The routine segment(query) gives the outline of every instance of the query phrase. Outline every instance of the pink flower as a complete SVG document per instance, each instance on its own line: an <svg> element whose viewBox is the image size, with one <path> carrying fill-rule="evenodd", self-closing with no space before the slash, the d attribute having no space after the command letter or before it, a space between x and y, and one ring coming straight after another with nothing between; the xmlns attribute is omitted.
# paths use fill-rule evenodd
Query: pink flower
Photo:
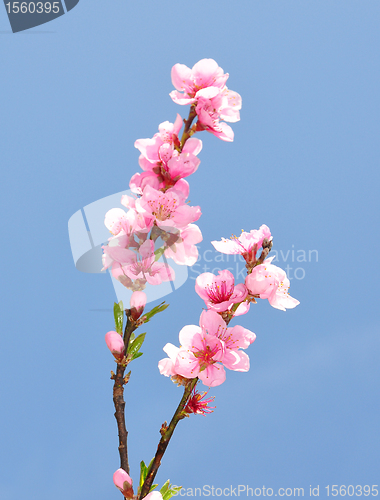
<svg viewBox="0 0 380 500"><path fill-rule="evenodd" d="M170 244L170 240L166 243L171 245L166 248L164 253L167 258L172 258L177 264L191 266L195 264L198 259L198 250L196 245L202 241L203 237L201 232L198 226L194 224L190 224L184 229L179 231L179 235L174 244Z"/></svg>
<svg viewBox="0 0 380 500"><path fill-rule="evenodd" d="M226 376L224 368L220 362L224 356L224 348L223 344L217 337L203 333L200 328L193 325L188 325L181 330L179 335L181 346L175 361L174 368L176 373L186 378L193 378L198 377L206 386L213 387L222 384L225 380Z"/></svg>
<svg viewBox="0 0 380 500"><path fill-rule="evenodd" d="M196 156L201 149L202 145L201 141L195 138L191 138L186 141L181 153L166 144L160 148L160 172L164 179L167 178L175 181L193 174L197 169L201 161Z"/></svg>
<svg viewBox="0 0 380 500"><path fill-rule="evenodd" d="M115 235L117 235L122 231L124 231L124 234L130 235L135 225L135 221L133 215L133 211L129 211L127 214L122 208L113 208L106 213L104 223L108 230Z"/></svg>
<svg viewBox="0 0 380 500"><path fill-rule="evenodd" d="M160 156L159 152L162 145L167 144L172 146L176 141L176 137L178 140L178 134L182 126L182 118L178 113L174 124L167 121L160 124L159 127L159 132L154 135L152 139L140 139L135 141L135 147L139 150L143 157L147 159L149 162L154 163L160 161ZM144 167L143 170L147 170Z"/></svg>
<svg viewBox="0 0 380 500"><path fill-rule="evenodd" d="M269 302L273 307L284 311L288 309L296 307L300 302L288 294L288 290L290 286L290 282L286 275L285 271L271 263L274 257L270 258L265 260L264 263L253 268L252 272L246 278L245 283L251 295L259 296L262 299L268 299Z"/></svg>
<svg viewBox="0 0 380 500"><path fill-rule="evenodd" d="M249 370L249 359L248 355L239 349L245 349L255 340L256 336L253 332L239 325L232 328L228 328L222 317L214 311L209 310L202 312L200 319L200 324L203 332L216 337L223 342L224 348L224 356L222 360L223 365L229 369L235 371L242 371L244 372Z"/></svg>
<svg viewBox="0 0 380 500"><path fill-rule="evenodd" d="M199 219L201 215L201 211L199 206L191 207L185 204L181 193L173 189L169 189L167 192L163 193L150 186L146 186L142 197L136 200L136 208L138 212L151 219L160 227L169 227L184 228L189 224L194 222Z"/></svg>
<svg viewBox="0 0 380 500"><path fill-rule="evenodd" d="M257 250L261 247L264 240L265 239L271 240L271 234L269 229L266 225L262 225L259 230L252 230L248 233L242 230L242 234L238 237L234 236L229 240L224 238L220 241L213 241L211 242L215 249L220 252L226 254L241 254L247 262L250 263L256 259Z"/></svg>
<svg viewBox="0 0 380 500"><path fill-rule="evenodd" d="M191 104L195 106L195 110L198 116L197 130L206 130L212 133L221 139L227 141L233 141L234 135L232 129L225 123L220 123L219 119L234 123L240 119L241 99L239 94L228 89L225 84L228 77L213 59L203 59L196 64L191 70L183 64L176 64L172 69L172 80L173 84L177 90L171 92L170 95L175 103L183 105Z"/></svg>
<svg viewBox="0 0 380 500"><path fill-rule="evenodd" d="M218 104L220 100L218 95L215 98L211 99L199 98L196 108L196 112L198 116L197 131L206 130L222 140L228 142L232 142L234 139L234 133L231 127L225 123L219 121L220 115Z"/></svg>
<svg viewBox="0 0 380 500"><path fill-rule="evenodd" d="M167 193L174 192L184 200L188 199L189 193L189 183L184 179L179 179L172 188L167 189L166 191Z"/></svg>
<svg viewBox="0 0 380 500"><path fill-rule="evenodd" d="M133 175L130 181L129 186L132 192L137 195L142 195L146 187L149 186L157 190L164 190L167 188L167 184L161 175L153 172L148 171L141 173L137 173ZM174 183L173 189L185 200L189 195L189 185L185 179L180 179ZM170 187L167 191L168 192L172 191Z"/></svg>
<svg viewBox="0 0 380 500"><path fill-rule="evenodd" d="M123 339L121 335L115 331L109 331L105 336L105 338L107 346L116 359L121 359L124 355L125 347Z"/></svg>
<svg viewBox="0 0 380 500"><path fill-rule="evenodd" d="M192 104L197 102L197 93L202 89L212 87L221 90L225 88L225 83L230 75L224 74L223 69L219 67L217 63L212 59L203 59L196 63L191 69L182 64L177 64L173 66L171 74L172 82L174 86L177 90L170 93L171 98L178 104L183 105Z"/></svg>
<svg viewBox="0 0 380 500"><path fill-rule="evenodd" d="M103 249L103 257L102 255L103 266L102 271L109 268L113 263L115 261L119 262L124 260L128 254L127 255L126 250L129 246L130 238L128 235L122 233L117 236L109 239L108 245L102 247Z"/></svg>
<svg viewBox="0 0 380 500"><path fill-rule="evenodd" d="M133 498L134 493L133 492L132 484L132 480L128 474L123 469L119 468L113 475L113 481L115 485L122 493L126 498Z"/></svg>
<svg viewBox="0 0 380 500"><path fill-rule="evenodd" d="M195 289L196 293L204 300L208 309L212 309L218 312L223 312L229 309L236 303L244 301L248 293L245 285L243 284L234 285L234 276L229 270L223 270L218 272L219 276L216 276L211 273L204 273L198 276L196 280Z"/></svg>
<svg viewBox="0 0 380 500"><path fill-rule="evenodd" d="M115 262L119 263L128 262L131 256L135 253L128 249L131 246L139 246L133 239L133 234L129 235L124 234L124 231L121 231L118 235L109 239L108 245L102 247L103 249L102 262L103 260L103 267L102 271L114 265Z"/></svg>
<svg viewBox="0 0 380 500"><path fill-rule="evenodd" d="M146 219L133 208L131 208L126 212L120 208L113 208L106 213L104 223L108 230L114 235L123 235L125 234L133 238L133 232L147 232L151 229L150 219ZM122 204L125 197L123 195L122 200Z"/></svg>
<svg viewBox="0 0 380 500"><path fill-rule="evenodd" d="M156 173L148 171L141 173L137 173L133 175L130 181L129 186L132 192L139 195L142 195L144 190L146 186L151 186L158 190L164 188L165 184Z"/></svg>
<svg viewBox="0 0 380 500"><path fill-rule="evenodd" d="M135 209L135 204L137 197L134 196L122 195L121 200L121 204L127 208L130 209Z"/></svg>
<svg viewBox="0 0 380 500"><path fill-rule="evenodd" d="M196 111L198 118L197 130L207 130L223 140L228 141L233 141L234 135L233 130L225 123L219 121L220 118L229 122L237 122L240 118L239 111L241 108L241 99L240 95L225 88L223 92L214 90L216 89L204 89L198 92L198 99L196 107Z"/></svg>
<svg viewBox="0 0 380 500"><path fill-rule="evenodd" d="M130 301L131 313L132 319L136 320L141 316L144 310L146 304L147 298L145 293L141 291L135 291L132 295Z"/></svg>
<svg viewBox="0 0 380 500"><path fill-rule="evenodd" d="M128 249L125 249L118 260L113 263L112 268L112 275L123 284L125 284L124 275L131 280L144 280L153 285L158 285L165 281L174 281L174 270L169 266L155 261L154 246L154 242L151 240L146 240L140 247L138 253Z"/></svg>
<svg viewBox="0 0 380 500"><path fill-rule="evenodd" d="M142 169L147 172L153 172L156 176L153 186L157 189L167 186L173 185L174 182L195 172L199 166L200 160L195 156L202 150L202 143L199 139L191 138L187 140L181 152L176 149L180 144L178 137L178 133L182 125L182 120L179 114L174 125L166 121L159 125L159 133L155 134L152 139L140 139L135 142L135 147L140 150L141 154L139 159L139 163ZM136 185L137 178L136 176L133 181ZM159 182L159 187L155 186ZM150 174L149 179L152 179Z"/></svg>
<svg viewBox="0 0 380 500"><path fill-rule="evenodd" d="M231 370L244 372L249 370L249 357L239 349L246 349L256 338L254 333L240 326L229 328L219 314L214 311L202 311L200 319L200 327L193 325L187 325L180 331L179 338L182 347L178 348L171 344L166 344L164 350L170 357L159 361L159 369L161 374L172 377L176 375L190 379L197 377L207 386L212 387L222 384L226 377L224 366Z"/></svg>

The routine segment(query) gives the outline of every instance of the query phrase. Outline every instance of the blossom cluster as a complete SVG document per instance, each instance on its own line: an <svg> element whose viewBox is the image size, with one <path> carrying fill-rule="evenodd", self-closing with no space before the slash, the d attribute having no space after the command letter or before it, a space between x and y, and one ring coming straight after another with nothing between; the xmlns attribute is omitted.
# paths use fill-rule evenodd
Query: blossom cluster
<svg viewBox="0 0 380 500"><path fill-rule="evenodd" d="M272 306L278 309L294 308L299 302L288 294L289 282L284 271L271 263L272 258L264 259L272 238L269 228L264 225L258 230L253 230L248 233L243 231L240 237L234 237L230 240L223 239L219 242L212 242L216 249L227 254L240 254L246 259L248 273L245 282L235 285L234 275L227 270L219 271L218 277L211 273L204 273L198 276L195 286L196 293L204 300L207 309L201 313L199 326L191 325L185 326L179 333L180 348L168 343L163 349L169 357L162 359L159 363L160 373L175 379L179 376L189 379L197 377L207 386L212 387L222 384L226 378L225 367L231 370L245 372L249 370L249 356L240 349L246 349L256 338L256 334L238 325L230 329L226 323L233 317L247 313L251 302L255 302L255 298L267 299ZM262 252L258 260L257 252L262 247Z"/></svg>
<svg viewBox="0 0 380 500"><path fill-rule="evenodd" d="M228 89L225 84L230 75L224 73L214 60L210 59L203 59L194 65L192 69L182 64L176 64L172 69L172 82L177 90L171 92L170 96L175 103L182 105L190 104L193 106L198 117L197 130L207 130L219 138L225 141L233 141L234 135L232 128L224 122L220 122L220 119L229 122L237 122L240 118L239 112L242 103L240 95L237 93Z"/></svg>
<svg viewBox="0 0 380 500"><path fill-rule="evenodd" d="M228 90L225 84L228 77L213 59L202 59L191 69L181 64L176 64L172 70L172 81L176 90L170 93L172 100L180 105L191 104L189 118L184 121L178 113L174 123L166 121L159 125L158 132L151 138L139 139L135 141L135 147L140 151L139 162L142 172L138 172L133 175L129 185L134 196L123 195L121 202L129 211L118 208L111 209L105 216L105 225L112 235L107 245L103 247L103 270L110 269L114 278L131 290L143 290L147 284L155 285L174 280L174 271L170 266L159 261L162 253L177 264L191 266L197 261L198 255L197 245L202 239L201 231L195 223L201 216L200 206L188 206L189 183L184 179L196 171L200 163L198 156L202 148L202 141L192 136L197 132L207 130L223 140L233 141L233 130L219 119L234 122L240 119L241 98L238 93ZM184 122L184 130L180 141L179 134ZM197 116L197 123L191 124Z"/></svg>
<svg viewBox="0 0 380 500"><path fill-rule="evenodd" d="M200 275L197 279L196 292L207 301L207 297L211 303L208 307L218 307L220 311L225 311L230 308L232 304L239 302L234 291L239 287L240 294L246 293L244 298L248 301L239 305L235 315L242 314L248 311L250 299L255 298L267 299L273 307L284 311L293 308L298 305L299 301L290 296L288 292L290 286L290 282L286 275L285 271L271 263L274 257L266 258L272 246L272 238L270 230L266 225L262 225L258 230L252 230L248 233L243 231L239 237L234 236L229 240L224 238L220 241L213 241L212 244L217 251L227 254L241 254L246 261L247 275L244 285L234 286L233 276L227 271L222 271L229 278L225 280L223 299L228 300L228 305L222 300L215 302L216 295L211 292L217 288L220 296L222 288L222 283L220 278L213 281L211 286L204 286L202 290L199 284L205 282L204 276L209 274ZM260 248L263 249L258 260L257 253Z"/></svg>

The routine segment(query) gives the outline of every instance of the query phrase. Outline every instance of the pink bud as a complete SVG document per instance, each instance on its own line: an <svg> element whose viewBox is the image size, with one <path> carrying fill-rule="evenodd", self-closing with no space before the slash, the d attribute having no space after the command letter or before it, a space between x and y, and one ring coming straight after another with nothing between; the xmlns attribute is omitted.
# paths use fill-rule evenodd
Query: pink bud
<svg viewBox="0 0 380 500"><path fill-rule="evenodd" d="M105 336L106 343L111 352L111 353L115 355L115 357L120 357L124 352L125 348L123 339L121 335L115 331L109 331Z"/></svg>
<svg viewBox="0 0 380 500"><path fill-rule="evenodd" d="M119 468L113 475L113 481L116 487L121 491L124 496L128 498L132 498L134 494L133 492L132 485L132 480L128 474L123 469Z"/></svg>
<svg viewBox="0 0 380 500"><path fill-rule="evenodd" d="M158 491L153 491L147 495L144 499L145 500L162 500L162 494Z"/></svg>
<svg viewBox="0 0 380 500"><path fill-rule="evenodd" d="M141 291L135 291L132 295L131 300L130 298L131 314L133 319L136 320L140 317L144 310L144 308L146 304L147 298L145 293Z"/></svg>

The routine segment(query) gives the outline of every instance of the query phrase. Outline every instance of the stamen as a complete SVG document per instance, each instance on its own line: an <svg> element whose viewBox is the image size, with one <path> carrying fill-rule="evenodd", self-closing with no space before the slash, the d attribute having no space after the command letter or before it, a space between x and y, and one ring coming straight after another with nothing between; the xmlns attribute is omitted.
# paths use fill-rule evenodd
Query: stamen
<svg viewBox="0 0 380 500"><path fill-rule="evenodd" d="M214 283L210 285L206 285L206 292L208 295L211 303L216 304L229 300L233 293L234 289L234 283L228 289L226 281L222 281L220 285Z"/></svg>

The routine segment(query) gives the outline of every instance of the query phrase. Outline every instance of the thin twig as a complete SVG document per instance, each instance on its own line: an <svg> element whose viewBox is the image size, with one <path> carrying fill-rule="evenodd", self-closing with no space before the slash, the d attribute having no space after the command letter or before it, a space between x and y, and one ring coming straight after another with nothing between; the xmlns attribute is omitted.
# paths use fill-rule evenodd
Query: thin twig
<svg viewBox="0 0 380 500"><path fill-rule="evenodd" d="M153 461L147 473L147 475L142 487L139 500L141 500L148 494L153 483L154 479L161 464L161 460L164 454L172 436L176 426L183 417L183 410L188 400L193 389L198 381L198 377L193 379L190 379L185 388L183 396L175 412L169 425L161 438Z"/></svg>
<svg viewBox="0 0 380 500"><path fill-rule="evenodd" d="M197 115L195 107L193 104L190 108L189 115L187 120L184 120L185 125L180 144L180 152L181 152L185 143L191 136L193 132L190 129L191 126L194 119Z"/></svg>
<svg viewBox="0 0 380 500"><path fill-rule="evenodd" d="M118 448L120 457L120 467L128 473L130 472L128 458L127 440L128 436L125 420L125 403L123 395L124 393L124 386L126 383L124 376L127 364L122 362L117 364L117 373L111 377L114 379L113 394L113 400L115 408L115 412L114 415L117 422L119 440L119 444ZM135 323L127 315L127 322L124 333L124 342L127 349L131 335L137 327Z"/></svg>

